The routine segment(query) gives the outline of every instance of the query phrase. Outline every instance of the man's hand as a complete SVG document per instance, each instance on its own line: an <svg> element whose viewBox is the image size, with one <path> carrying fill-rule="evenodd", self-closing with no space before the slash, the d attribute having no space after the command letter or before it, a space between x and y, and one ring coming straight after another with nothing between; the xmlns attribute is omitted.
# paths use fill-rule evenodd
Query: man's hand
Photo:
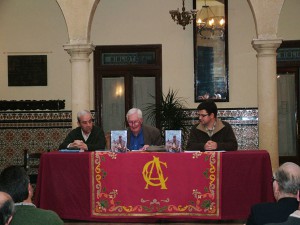
<svg viewBox="0 0 300 225"><path fill-rule="evenodd" d="M70 144L70 147L73 147L78 148L82 150L86 150L84 151L88 150L88 146L81 140L75 140L74 142Z"/></svg>
<svg viewBox="0 0 300 225"><path fill-rule="evenodd" d="M217 148L217 143L213 141L209 140L204 146L204 148L206 151L210 151L218 149Z"/></svg>
<svg viewBox="0 0 300 225"><path fill-rule="evenodd" d="M143 147L138 150L144 151L148 149L147 148L150 146L148 145L144 145Z"/></svg>

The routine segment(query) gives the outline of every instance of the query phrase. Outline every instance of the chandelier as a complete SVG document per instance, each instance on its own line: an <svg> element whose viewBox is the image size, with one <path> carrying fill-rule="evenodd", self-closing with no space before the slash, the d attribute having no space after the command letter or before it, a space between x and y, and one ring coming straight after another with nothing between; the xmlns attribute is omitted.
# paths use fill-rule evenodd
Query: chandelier
<svg viewBox="0 0 300 225"><path fill-rule="evenodd" d="M171 14L171 18L176 22L178 23L176 24L182 25L184 30L185 30L185 26L191 23L196 17L196 15L198 10L195 10L185 11L185 0L182 0L183 3L182 12L180 13L179 9L175 10L170 10L169 13Z"/></svg>
<svg viewBox="0 0 300 225"><path fill-rule="evenodd" d="M205 3L199 13L198 12L196 23L197 27L197 31L202 39L220 39L224 40L225 26L225 20L224 16L216 16L213 12L210 6L206 5L206 0L205 1Z"/></svg>

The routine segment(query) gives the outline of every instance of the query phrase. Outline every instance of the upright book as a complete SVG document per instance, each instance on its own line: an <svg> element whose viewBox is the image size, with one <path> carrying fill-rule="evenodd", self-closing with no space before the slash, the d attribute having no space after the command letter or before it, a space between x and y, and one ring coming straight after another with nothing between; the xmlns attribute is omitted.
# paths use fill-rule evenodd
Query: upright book
<svg viewBox="0 0 300 225"><path fill-rule="evenodd" d="M127 131L125 130L112 130L111 133L111 150L114 152L126 152L127 148Z"/></svg>
<svg viewBox="0 0 300 225"><path fill-rule="evenodd" d="M165 133L165 146L167 151L172 152L181 152L182 150L182 148L181 143L182 145L181 138L181 130L166 130Z"/></svg>

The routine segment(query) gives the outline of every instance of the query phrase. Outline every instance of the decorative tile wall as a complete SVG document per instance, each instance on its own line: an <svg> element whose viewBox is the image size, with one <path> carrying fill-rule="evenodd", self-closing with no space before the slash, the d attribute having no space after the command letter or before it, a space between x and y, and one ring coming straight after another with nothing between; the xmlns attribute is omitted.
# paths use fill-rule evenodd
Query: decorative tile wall
<svg viewBox="0 0 300 225"><path fill-rule="evenodd" d="M71 129L71 111L0 111L0 170L9 165L23 165L23 150L27 149L31 152L43 152L56 150L67 134ZM229 122L232 126L238 141L239 149L243 150L250 149L258 149L258 110L254 108L249 109L219 109L218 117L223 120ZM186 122L189 127L198 122L198 117L197 110L193 109L190 109L185 111L189 114L190 120Z"/></svg>
<svg viewBox="0 0 300 225"><path fill-rule="evenodd" d="M23 165L23 150L27 149L31 152L45 152L49 150L57 149L60 143L62 142L66 135L71 129L71 111L12 111L10 112L6 111L4 112L0 112L0 170L9 165Z"/></svg>

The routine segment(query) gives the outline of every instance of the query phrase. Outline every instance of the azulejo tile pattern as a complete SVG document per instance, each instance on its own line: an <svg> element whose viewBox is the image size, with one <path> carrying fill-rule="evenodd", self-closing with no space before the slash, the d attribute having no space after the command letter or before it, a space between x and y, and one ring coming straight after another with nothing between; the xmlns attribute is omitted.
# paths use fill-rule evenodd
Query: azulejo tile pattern
<svg viewBox="0 0 300 225"><path fill-rule="evenodd" d="M56 150L67 134L71 129L71 111L0 111L0 171L8 165L23 165L23 150L27 149L31 152L43 152ZM254 108L249 109L219 109L218 117L222 120L229 122L232 126L238 141L239 149L258 149L258 110ZM189 127L198 122L198 112L194 109L188 109L186 112L190 118L185 124Z"/></svg>
<svg viewBox="0 0 300 225"><path fill-rule="evenodd" d="M71 129L71 111L12 111L8 112L0 112L0 170L10 165L23 165L23 153L24 149L28 149L31 152L44 152L57 149L59 145Z"/></svg>

